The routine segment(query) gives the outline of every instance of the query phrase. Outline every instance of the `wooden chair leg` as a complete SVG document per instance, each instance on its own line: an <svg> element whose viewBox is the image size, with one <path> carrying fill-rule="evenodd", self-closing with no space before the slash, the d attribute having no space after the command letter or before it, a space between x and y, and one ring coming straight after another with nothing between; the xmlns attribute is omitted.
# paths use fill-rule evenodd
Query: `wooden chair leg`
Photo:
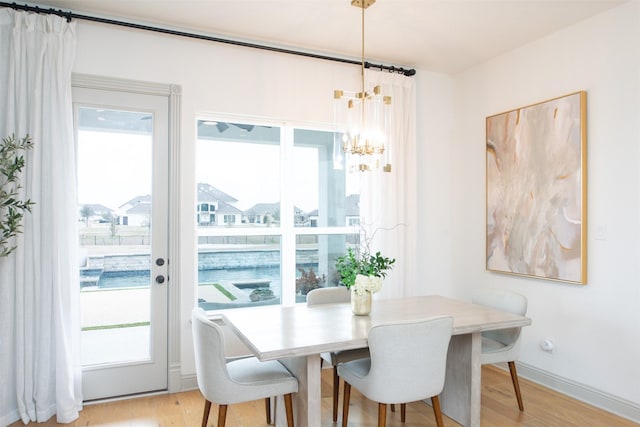
<svg viewBox="0 0 640 427"><path fill-rule="evenodd" d="M287 423L288 427L294 427L293 407L292 400L292 394L290 393L285 395L284 396L286 413Z"/></svg>
<svg viewBox="0 0 640 427"><path fill-rule="evenodd" d="M387 405L383 403L378 403L378 427L386 427L386 409Z"/></svg>
<svg viewBox="0 0 640 427"><path fill-rule="evenodd" d="M227 410L227 405L219 405L218 420L218 427L225 427Z"/></svg>
<svg viewBox="0 0 640 427"><path fill-rule="evenodd" d="M265 398L265 406L266 420L267 424L272 424L271 421L271 411L270 398Z"/></svg>
<svg viewBox="0 0 640 427"><path fill-rule="evenodd" d="M402 403L401 406L401 421L402 423L406 422L406 403Z"/></svg>
<svg viewBox="0 0 640 427"><path fill-rule="evenodd" d="M333 366L333 409L332 407L333 412L333 422L337 422L338 409L339 383L339 379L337 366Z"/></svg>
<svg viewBox="0 0 640 427"><path fill-rule="evenodd" d="M524 411L524 408L521 394L519 384L515 363L514 361L510 361L508 364L517 400L519 409L520 411Z"/></svg>
<svg viewBox="0 0 640 427"><path fill-rule="evenodd" d="M441 409L439 400L439 396L436 395L431 398L432 405L434 413L436 419L436 423L437 427L444 427L444 424Z"/></svg>
<svg viewBox="0 0 640 427"><path fill-rule="evenodd" d="M391 412L395 412L395 404L390 404L391 410Z"/></svg>
<svg viewBox="0 0 640 427"><path fill-rule="evenodd" d="M206 427L209 416L212 403L211 401L207 400L205 400L205 404L204 409L202 423L202 427Z"/></svg>
<svg viewBox="0 0 640 427"><path fill-rule="evenodd" d="M345 381L344 382L343 407L343 409L342 427L347 427L349 408L350 395L351 385Z"/></svg>

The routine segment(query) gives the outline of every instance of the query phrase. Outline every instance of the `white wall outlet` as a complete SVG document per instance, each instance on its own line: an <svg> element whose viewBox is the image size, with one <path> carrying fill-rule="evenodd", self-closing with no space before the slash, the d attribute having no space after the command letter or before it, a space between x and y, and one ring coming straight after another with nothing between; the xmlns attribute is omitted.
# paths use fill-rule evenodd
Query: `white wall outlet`
<svg viewBox="0 0 640 427"><path fill-rule="evenodd" d="M540 342L540 348L544 351L549 353L553 353L555 348L555 346L552 340L550 339L546 339Z"/></svg>

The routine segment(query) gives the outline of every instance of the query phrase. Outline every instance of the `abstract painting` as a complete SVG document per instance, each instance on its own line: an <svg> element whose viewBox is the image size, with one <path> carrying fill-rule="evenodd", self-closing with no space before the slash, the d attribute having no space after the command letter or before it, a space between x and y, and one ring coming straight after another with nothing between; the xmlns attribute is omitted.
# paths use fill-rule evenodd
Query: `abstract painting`
<svg viewBox="0 0 640 427"><path fill-rule="evenodd" d="M583 284L587 282L586 267L586 165L586 91L571 94L486 118L486 269L492 271Z"/></svg>

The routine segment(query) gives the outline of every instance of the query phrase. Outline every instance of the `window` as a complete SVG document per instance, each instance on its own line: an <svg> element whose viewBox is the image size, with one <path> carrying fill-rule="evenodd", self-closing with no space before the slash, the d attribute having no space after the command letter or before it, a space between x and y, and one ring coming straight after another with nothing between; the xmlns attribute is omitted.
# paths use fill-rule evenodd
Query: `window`
<svg viewBox="0 0 640 427"><path fill-rule="evenodd" d="M333 286L337 284L333 266L336 257L345 253L347 245L357 244L359 231L353 218L359 218L359 175L332 169L333 132L256 123L202 119L197 121L198 134L196 176L197 184L199 305L206 309L214 309L306 301L306 293L316 287ZM213 217L203 222L204 203L224 221L218 224Z"/></svg>

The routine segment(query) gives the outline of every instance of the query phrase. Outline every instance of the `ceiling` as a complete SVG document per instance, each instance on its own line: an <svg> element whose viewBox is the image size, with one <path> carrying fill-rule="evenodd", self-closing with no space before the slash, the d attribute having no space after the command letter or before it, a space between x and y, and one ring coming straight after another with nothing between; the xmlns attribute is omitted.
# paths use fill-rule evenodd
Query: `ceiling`
<svg viewBox="0 0 640 427"><path fill-rule="evenodd" d="M365 56L368 61L447 73L455 73L624 3L629 0L379 0L365 11ZM54 0L28 1L29 4L140 23L163 26L175 29L202 32L212 35L359 60L361 55L361 9L350 5L349 0Z"/></svg>

